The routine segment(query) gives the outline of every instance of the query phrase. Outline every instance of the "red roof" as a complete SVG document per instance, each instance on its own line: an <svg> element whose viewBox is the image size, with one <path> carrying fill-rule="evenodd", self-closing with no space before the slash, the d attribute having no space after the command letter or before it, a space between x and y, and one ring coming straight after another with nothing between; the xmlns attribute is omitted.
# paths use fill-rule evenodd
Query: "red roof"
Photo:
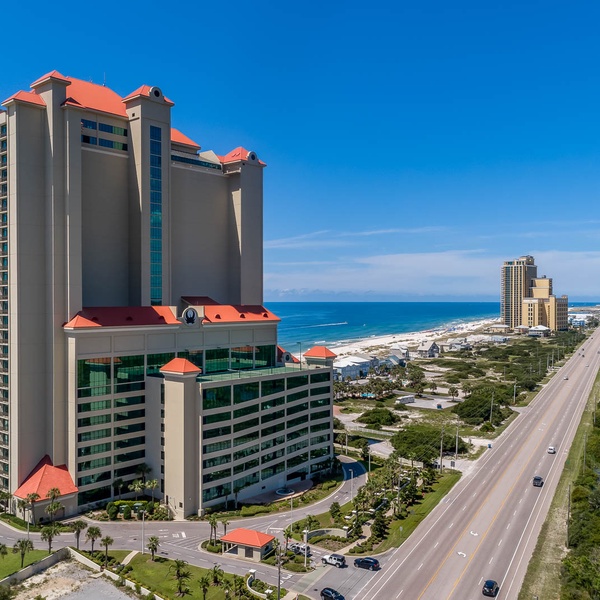
<svg viewBox="0 0 600 600"><path fill-rule="evenodd" d="M201 373L201 369L199 368L190 361L184 358L174 358L162 367L160 369L161 372L169 372L183 374L197 373Z"/></svg>
<svg viewBox="0 0 600 600"><path fill-rule="evenodd" d="M253 547L261 548L274 540L274 536L266 534L253 530L242 528L238 528L221 537L221 541Z"/></svg>
<svg viewBox="0 0 600 600"><path fill-rule="evenodd" d="M97 327L107 327L163 325L174 325L181 324L168 306L143 306L141 307L109 307L85 308L78 312L76 316L63 326L69 329Z"/></svg>
<svg viewBox="0 0 600 600"><path fill-rule="evenodd" d="M18 91L14 94L1 103L5 105L12 101L18 101L33 104L44 107L46 106L45 102L42 97L33 92Z"/></svg>
<svg viewBox="0 0 600 600"><path fill-rule="evenodd" d="M66 78L72 83L67 89L67 101L72 100L84 108L99 112L107 113L127 118L126 110L121 98L116 92L105 86L73 78Z"/></svg>
<svg viewBox="0 0 600 600"><path fill-rule="evenodd" d="M286 354L290 354L290 362L298 364L301 361L298 359L292 354L280 346L277 346L277 356L278 362L282 362L283 360L283 355Z"/></svg>
<svg viewBox="0 0 600 600"><path fill-rule="evenodd" d="M153 86L142 85L133 92L129 94L123 98L123 103L129 100L140 96L144 96L149 97ZM165 96L163 96L165 103L172 106L175 104Z"/></svg>
<svg viewBox="0 0 600 600"><path fill-rule="evenodd" d="M231 151L224 156L218 156L218 157L222 164L236 162L247 161L250 151L240 146ZM267 166L264 162L258 159L258 163L262 166Z"/></svg>
<svg viewBox="0 0 600 600"><path fill-rule="evenodd" d="M65 77L59 72L57 70L53 70L39 78L32 83L30 87L34 88L34 87L38 86L49 79L52 79L69 83L69 79Z"/></svg>
<svg viewBox="0 0 600 600"><path fill-rule="evenodd" d="M204 309L205 315L202 323L211 323L254 322L261 321L265 322L270 321L279 323L280 319L261 305L205 305Z"/></svg>
<svg viewBox="0 0 600 600"><path fill-rule="evenodd" d="M75 485L67 469L66 465L53 466L49 456L45 455L22 484L12 495L25 500L29 494L37 493L41 500L45 500L50 489L55 488L60 489L60 496L77 493L78 489Z"/></svg>
<svg viewBox="0 0 600 600"><path fill-rule="evenodd" d="M316 346L304 353L304 357L315 358L333 358L337 357L337 355L324 346Z"/></svg>
<svg viewBox="0 0 600 600"><path fill-rule="evenodd" d="M177 144L188 146L196 150L200 150L200 146L193 141L178 130L174 128L171 128L171 141Z"/></svg>

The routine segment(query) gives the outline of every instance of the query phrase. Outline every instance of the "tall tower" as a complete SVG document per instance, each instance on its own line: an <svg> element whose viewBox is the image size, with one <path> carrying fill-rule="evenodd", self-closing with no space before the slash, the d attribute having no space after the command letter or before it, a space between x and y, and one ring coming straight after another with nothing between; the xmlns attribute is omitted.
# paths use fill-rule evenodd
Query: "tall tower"
<svg viewBox="0 0 600 600"><path fill-rule="evenodd" d="M504 262L501 271L501 314L502 322L512 328L514 328L522 324L522 310L524 298L529 297L533 279L537 278L537 267L534 263L534 257L527 255L514 260Z"/></svg>

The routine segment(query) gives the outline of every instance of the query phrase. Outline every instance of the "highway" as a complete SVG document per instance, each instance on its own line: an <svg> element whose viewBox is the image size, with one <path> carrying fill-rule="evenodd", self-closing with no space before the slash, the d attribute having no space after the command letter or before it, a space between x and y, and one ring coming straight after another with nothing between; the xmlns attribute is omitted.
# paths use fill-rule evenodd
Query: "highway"
<svg viewBox="0 0 600 600"><path fill-rule="evenodd" d="M353 574L336 587L349 600L368 600L374 598L394 600L468 600L482 598L482 586L485 579L494 579L501 585L497 598L513 600L517 598L528 564L563 468L566 457L587 402L600 362L600 335L585 343L585 356L576 353L554 376L533 401L482 456L474 470L462 480L421 524L405 544L382 559L382 570L354 582ZM534 487L531 482L534 475L541 475L545 481L543 487ZM547 447L556 446L557 454L547 454Z"/></svg>

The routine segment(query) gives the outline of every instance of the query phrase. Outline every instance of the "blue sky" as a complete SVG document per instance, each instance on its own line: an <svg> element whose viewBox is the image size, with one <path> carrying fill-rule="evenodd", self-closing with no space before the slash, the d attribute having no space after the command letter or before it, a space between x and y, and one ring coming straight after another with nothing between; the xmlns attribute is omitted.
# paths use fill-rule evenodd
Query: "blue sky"
<svg viewBox="0 0 600 600"><path fill-rule="evenodd" d="M5 54L0 82L2 100L50 70L107 85L124 96L142 84L158 85L175 104L172 124L207 149L223 154L241 144L265 161L265 300L498 300L500 266L504 260L533 253L541 273L553 278L555 292L577 300L600 299L600 214L595 213L600 189L599 38L600 6L597 2L513 1L494 3L473 0L371 3L348 1L185 3L169 11L165 3L103 3L97 8L68 0L57 7L35 1L6 7L6 19L19 25L3 30Z"/></svg>

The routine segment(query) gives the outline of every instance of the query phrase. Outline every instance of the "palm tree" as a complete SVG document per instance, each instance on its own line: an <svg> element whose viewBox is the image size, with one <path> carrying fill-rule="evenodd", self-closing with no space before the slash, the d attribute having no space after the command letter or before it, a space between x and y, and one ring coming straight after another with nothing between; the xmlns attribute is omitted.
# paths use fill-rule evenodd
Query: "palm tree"
<svg viewBox="0 0 600 600"><path fill-rule="evenodd" d="M436 393L435 392L437 389L437 383L436 385L435 381L430 381L427 387L429 388L432 393Z"/></svg>
<svg viewBox="0 0 600 600"><path fill-rule="evenodd" d="M112 487L113 486L113 491L117 491L119 499L120 501L121 499L121 493L123 486L124 488L125 483L122 478L118 478L113 481Z"/></svg>
<svg viewBox="0 0 600 600"><path fill-rule="evenodd" d="M34 506L35 502L40 499L40 495L34 492L33 493L27 494L26 498L31 508L31 516L30 521L32 521L35 525L35 521Z"/></svg>
<svg viewBox="0 0 600 600"><path fill-rule="evenodd" d="M21 570L24 565L24 561L26 553L34 549L32 541L28 539L24 538L22 539L18 539L14 545L12 550L15 554L19 553L21 557Z"/></svg>
<svg viewBox="0 0 600 600"><path fill-rule="evenodd" d="M57 512L65 506L61 504L62 503L55 501L53 501L49 503L49 504L46 508L46 512L50 515L51 519L51 523L55 522L54 521L54 517Z"/></svg>
<svg viewBox="0 0 600 600"><path fill-rule="evenodd" d="M198 583L199 583L203 596L203 600L207 599L206 598L206 595L211 585L210 578L207 573L204 576L200 578Z"/></svg>
<svg viewBox="0 0 600 600"><path fill-rule="evenodd" d="M222 517L220 522L223 526L224 530L224 535L228 534L227 533L227 525L228 525L230 521L228 518L224 517Z"/></svg>
<svg viewBox="0 0 600 600"><path fill-rule="evenodd" d="M456 387L452 386L448 389L448 392L451 396L454 399L458 394L458 390Z"/></svg>
<svg viewBox="0 0 600 600"><path fill-rule="evenodd" d="M105 567L107 566L108 562L108 548L114 543L114 539L111 537L107 535L101 539L101 545L105 547Z"/></svg>
<svg viewBox="0 0 600 600"><path fill-rule="evenodd" d="M54 538L60 536L60 529L57 523L50 523L52 524L43 527L41 531L41 539L48 542L48 551L51 555L52 547L52 542Z"/></svg>
<svg viewBox="0 0 600 600"><path fill-rule="evenodd" d="M49 490L46 495L46 498L50 499L51 502L55 502L58 497L60 497L61 493L59 488L54 487L50 489Z"/></svg>
<svg viewBox="0 0 600 600"><path fill-rule="evenodd" d="M74 532L76 540L76 549L79 550L80 535L82 531L87 528L87 523L82 520L76 520L70 524L71 530Z"/></svg>
<svg viewBox="0 0 600 600"><path fill-rule="evenodd" d="M4 559L7 556L8 552L6 544L0 543L0 558Z"/></svg>
<svg viewBox="0 0 600 600"><path fill-rule="evenodd" d="M233 577L233 589L235 598L239 598L243 594L245 590L245 580L242 576L234 574Z"/></svg>
<svg viewBox="0 0 600 600"><path fill-rule="evenodd" d="M4 512L8 512L8 503L11 498L12 498L12 494L10 492L6 491L0 491L0 501L2 501L3 502Z"/></svg>
<svg viewBox="0 0 600 600"><path fill-rule="evenodd" d="M150 474L152 472L152 468L148 465L146 463L142 463L137 467L136 472L137 474L141 475L142 479L142 484L146 484L146 475Z"/></svg>
<svg viewBox="0 0 600 600"><path fill-rule="evenodd" d="M159 485L159 483L157 479L152 479L145 482L145 488L151 490L152 503L154 503L154 491Z"/></svg>
<svg viewBox="0 0 600 600"><path fill-rule="evenodd" d="M191 577L190 571L186 569L187 562L180 559L176 559L169 569L169 573L174 567L174 577L176 581L177 596L182 597L190 593L187 583Z"/></svg>
<svg viewBox="0 0 600 600"><path fill-rule="evenodd" d="M86 540L91 542L91 552L93 555L94 549L94 544L97 539L101 538L102 534L100 528L96 526L92 526L88 528L86 535Z"/></svg>
<svg viewBox="0 0 600 600"><path fill-rule="evenodd" d="M211 570L210 575L212 585L217 586L220 584L224 577L224 572L220 565L216 564Z"/></svg>
<svg viewBox="0 0 600 600"><path fill-rule="evenodd" d="M224 579L222 586L223 588L224 595L226 599L229 599L229 596L232 590L232 583L230 579Z"/></svg>
<svg viewBox="0 0 600 600"><path fill-rule="evenodd" d="M216 537L217 537L216 533L218 521L217 516L213 514L210 514L207 519L210 529L209 543L212 545L213 535L214 532L215 546L216 544Z"/></svg>
<svg viewBox="0 0 600 600"><path fill-rule="evenodd" d="M28 507L28 503L27 501L22 499L18 499L17 504L18 509L22 511L22 518L25 523L25 512Z"/></svg>
<svg viewBox="0 0 600 600"><path fill-rule="evenodd" d="M288 547L289 541L292 537L292 528L293 527L289 526L284 529L283 533L285 542L285 552L289 551L288 550Z"/></svg>
<svg viewBox="0 0 600 600"><path fill-rule="evenodd" d="M139 480L134 480L128 487L130 491L136 492L135 493L135 499L137 502L138 496L138 494L143 491L144 487L143 481Z"/></svg>
<svg viewBox="0 0 600 600"><path fill-rule="evenodd" d="M159 538L156 536L150 536L148 539L147 547L148 549L151 553L151 560L154 561L155 554L157 551L159 547L160 543Z"/></svg>

